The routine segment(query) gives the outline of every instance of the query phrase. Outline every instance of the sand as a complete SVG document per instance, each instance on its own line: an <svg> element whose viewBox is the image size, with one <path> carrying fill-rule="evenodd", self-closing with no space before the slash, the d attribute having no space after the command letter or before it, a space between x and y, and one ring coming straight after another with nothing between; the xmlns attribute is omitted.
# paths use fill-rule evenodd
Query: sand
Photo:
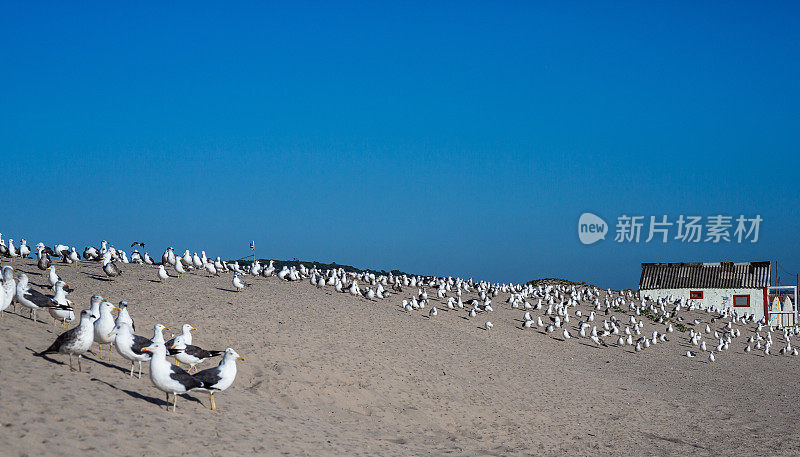
<svg viewBox="0 0 800 457"><path fill-rule="evenodd" d="M521 328L522 311L510 308L503 293L494 299L493 330L484 330L485 315L469 319L465 311L449 311L440 304L438 316L429 319L426 312L404 313L399 302L411 296L411 289L378 302L314 287L306 281L285 282L277 278L247 278L252 285L239 293L232 292L231 276L207 277L205 273L191 273L159 283L153 267L127 264L122 278L105 279L98 263L81 261L78 268L57 264L57 272L76 290L68 296L83 308L96 292L113 301L127 300L139 335L151 337L154 323L166 324L176 333L184 322L195 326L194 343L209 350L232 347L245 357L232 388L215 396L218 410L211 412L206 394L180 396L175 413L167 411L164 395L151 384L145 367L142 380L127 377L128 362L115 353L110 361L98 361L96 353L83 360L84 373L69 372L64 355L38 357L33 354L47 347L61 330L51 326L48 312L39 312L40 323L32 322L21 307L0 317L0 456L78 455L454 455L798 455L800 426L797 419L800 358L743 351L751 327L710 365L704 353L693 359L683 356L689 347L687 334L671 333L669 341L635 354L631 348L597 347L584 337L561 341L561 334ZM33 284L44 286L48 281L31 260L15 259L13 266L29 274ZM648 322L644 334L665 328ZM215 359L201 364L201 369L216 365ZM774 354L782 346L782 337L776 339ZM568 324L574 336L578 318Z"/></svg>

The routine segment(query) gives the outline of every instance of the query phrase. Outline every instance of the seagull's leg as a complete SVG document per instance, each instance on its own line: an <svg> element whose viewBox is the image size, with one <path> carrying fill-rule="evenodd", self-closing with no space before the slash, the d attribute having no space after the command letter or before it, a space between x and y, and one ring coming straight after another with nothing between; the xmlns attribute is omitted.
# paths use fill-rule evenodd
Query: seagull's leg
<svg viewBox="0 0 800 457"><path fill-rule="evenodd" d="M74 371L73 364L72 355L70 352L69 357L69 365L70 371Z"/></svg>
<svg viewBox="0 0 800 457"><path fill-rule="evenodd" d="M128 376L132 377L133 375L135 364L132 360L132 362L130 370L130 375Z"/></svg>
<svg viewBox="0 0 800 457"><path fill-rule="evenodd" d="M138 379L141 379L142 369L142 362L140 361L138 362L139 366Z"/></svg>
<svg viewBox="0 0 800 457"><path fill-rule="evenodd" d="M102 344L98 344L99 350L98 358L101 360L102 360Z"/></svg>
<svg viewBox="0 0 800 457"><path fill-rule="evenodd" d="M82 372L81 360L82 356L80 353L78 356L78 362L79 372Z"/></svg>
<svg viewBox="0 0 800 457"><path fill-rule="evenodd" d="M177 393L173 393L173 412L177 411L176 410L177 397Z"/></svg>
<svg viewBox="0 0 800 457"><path fill-rule="evenodd" d="M110 358L113 353L113 345L109 343L109 361L110 359Z"/></svg>
<svg viewBox="0 0 800 457"><path fill-rule="evenodd" d="M215 402L213 394L214 393L210 393L210 398L211 410L216 410Z"/></svg>

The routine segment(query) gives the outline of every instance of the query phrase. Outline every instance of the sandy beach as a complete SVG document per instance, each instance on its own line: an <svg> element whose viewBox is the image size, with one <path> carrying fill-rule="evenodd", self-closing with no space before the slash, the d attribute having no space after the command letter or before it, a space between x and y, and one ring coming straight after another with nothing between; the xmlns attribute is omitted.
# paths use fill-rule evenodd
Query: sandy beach
<svg viewBox="0 0 800 457"><path fill-rule="evenodd" d="M522 327L523 309L511 309L503 293L492 299L494 311L470 318L465 310L449 310L431 293L438 315L430 318L427 311L404 313L400 302L415 292L409 288L384 300L374 301L312 286L308 281L287 282L277 278L245 278L252 286L234 293L230 274L212 277L194 271L159 283L153 266L125 264L123 277L106 279L97 262L81 261L77 268L57 263L57 272L75 290L69 296L81 310L88 307L89 296L98 293L114 303L126 299L139 336L152 337L154 323L164 323L175 334L185 322L195 326L194 344L209 349L233 348L246 358L232 387L216 396L217 412L209 409L208 395L192 393L179 397L176 412L167 411L163 394L152 386L145 367L142 379L127 377L128 362L115 353L110 360L98 360L97 345L83 362L83 373L70 372L65 355L36 356L63 330L54 328L46 311L33 323L20 305L0 316L0 454L8 456L74 455L498 455L797 455L800 451L797 415L799 357L744 352L745 339L753 334L754 324L738 326L743 334L712 364L702 352L695 359L684 356L690 345L687 333L673 332L667 341L636 354L630 346L595 346L587 337L563 340L560 333ZM35 288L47 292L47 278L30 259L17 259L12 264L17 272L27 272ZM644 336L665 326L645 320ZM685 315L709 322L712 315L694 311ZM578 332L576 317L567 325L574 336ZM780 332L774 332L777 349L784 341ZM215 366L219 359L205 361L200 368ZM482 328L487 319L495 325L490 331ZM591 307L583 302L578 308L588 313ZM617 319L628 320L628 314L616 312ZM719 319L711 326L719 330L724 323Z"/></svg>

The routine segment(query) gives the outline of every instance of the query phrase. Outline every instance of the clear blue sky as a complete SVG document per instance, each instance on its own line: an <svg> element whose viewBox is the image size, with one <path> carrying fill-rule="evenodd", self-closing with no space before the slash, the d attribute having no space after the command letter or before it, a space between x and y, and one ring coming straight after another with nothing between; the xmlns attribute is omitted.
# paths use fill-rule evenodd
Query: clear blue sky
<svg viewBox="0 0 800 457"><path fill-rule="evenodd" d="M359 266L514 282L555 276L613 287L637 286L641 262L779 260L792 276L800 269L800 193L798 187L800 107L800 4L793 2L554 2L352 3L172 2L168 5L20 2L6 5L0 19L0 148L3 206L0 231L12 237L84 245L107 239L122 247L140 239L157 255L168 245L233 258L246 255L250 238L256 240L259 257L315 259ZM587 247L577 241L577 218L588 210L614 224L618 215L761 215L764 220L757 244L618 244L608 239Z"/></svg>

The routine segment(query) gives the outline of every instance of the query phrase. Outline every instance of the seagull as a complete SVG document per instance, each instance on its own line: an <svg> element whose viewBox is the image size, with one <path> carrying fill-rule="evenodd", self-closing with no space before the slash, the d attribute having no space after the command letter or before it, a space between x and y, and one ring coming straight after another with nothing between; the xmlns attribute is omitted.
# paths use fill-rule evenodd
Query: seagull
<svg viewBox="0 0 800 457"><path fill-rule="evenodd" d="M246 283L240 278L238 276L235 272L232 281L233 284L236 289L237 293L238 292L242 289L248 286L248 284Z"/></svg>
<svg viewBox="0 0 800 457"><path fill-rule="evenodd" d="M158 266L158 276L161 282L162 281L163 281L170 277L169 276L165 269L163 264Z"/></svg>
<svg viewBox="0 0 800 457"><path fill-rule="evenodd" d="M72 247L68 255L69 255L69 259L75 268L77 268L78 264L78 262L80 258L74 247Z"/></svg>
<svg viewBox="0 0 800 457"><path fill-rule="evenodd" d="M100 317L100 305L104 300L102 296L95 294L90 299L90 312L95 320Z"/></svg>
<svg viewBox="0 0 800 457"><path fill-rule="evenodd" d="M16 289L16 297L18 302L24 306L29 308L30 312L30 318L35 321L36 321L35 311L41 308L49 308L60 307L53 299L31 288L28 284L28 276L24 273L20 273Z"/></svg>
<svg viewBox="0 0 800 457"><path fill-rule="evenodd" d="M182 327L182 333L178 336L182 336L185 344L190 345L192 344L192 336L191 331L197 330L192 325L188 324L184 324ZM166 347L169 348L176 342L175 338L173 338L168 341L165 344ZM170 351L167 352L171 355L174 354Z"/></svg>
<svg viewBox="0 0 800 457"><path fill-rule="evenodd" d="M216 367L203 370L197 373L195 377L203 383L204 387L196 389L199 391L205 391L209 393L211 410L216 410L214 397L214 393L223 391L232 385L237 373L236 359L244 361L244 357L240 356L236 351L231 348L227 348L219 365Z"/></svg>
<svg viewBox="0 0 800 457"><path fill-rule="evenodd" d="M158 343L165 345L165 341L163 335L163 330L169 330L169 328L161 324L154 324L154 335L152 339L151 338L151 343L155 344Z"/></svg>
<svg viewBox="0 0 800 457"><path fill-rule="evenodd" d="M714 353L712 350L709 354L708 359L711 363L715 362L715 358Z"/></svg>
<svg viewBox="0 0 800 457"><path fill-rule="evenodd" d="M14 258L19 256L19 251L18 253L17 249L14 244L14 240L13 239L9 239L8 251L8 255L13 263Z"/></svg>
<svg viewBox="0 0 800 457"><path fill-rule="evenodd" d="M58 336L51 346L47 349L38 355L44 355L54 353L69 354L70 362L70 370L73 370L72 361L72 355L78 355L78 371L82 371L81 364L82 355L90 348L93 342L94 332L92 327L93 317L89 310L82 310L81 315L80 324L74 328L67 331Z"/></svg>
<svg viewBox="0 0 800 457"><path fill-rule="evenodd" d="M56 282L54 288L55 294L52 300L59 305L59 307L47 309L52 318L53 316L53 325L55 326L57 320L61 321L63 326L67 326L67 322L71 322L75 319L74 308L74 303L66 298L65 286L68 287L63 281L60 280Z"/></svg>
<svg viewBox="0 0 800 457"><path fill-rule="evenodd" d="M160 343L155 343L143 348L142 351L151 353L150 366L150 377L155 387L166 393L167 405L169 402L169 394L173 393L173 413L176 409L177 393L185 393L196 389L205 387L204 383L166 360L166 347Z"/></svg>
<svg viewBox="0 0 800 457"><path fill-rule="evenodd" d="M26 258L27 258L30 253L31 252L30 247L27 246L27 240L23 237L20 241L19 253L21 257Z"/></svg>
<svg viewBox="0 0 800 457"><path fill-rule="evenodd" d="M7 265L2 268L2 278L3 282L2 287L4 290L4 296L2 301L0 301L0 312L6 309L15 301L16 293L17 283L13 275L13 268Z"/></svg>
<svg viewBox="0 0 800 457"><path fill-rule="evenodd" d="M94 321L94 338L99 346L99 353L98 357L102 360L102 344L107 343L109 346L109 351L112 352L112 343L114 339L108 335L113 331L115 325L114 318L112 314L112 310L120 310L112 304L104 300L100 305L100 313L98 319ZM109 361L111 356L109 355Z"/></svg>
<svg viewBox="0 0 800 457"><path fill-rule="evenodd" d="M570 333L569 333L567 328L564 328L563 332L563 336L565 340L571 338L571 337Z"/></svg>
<svg viewBox="0 0 800 457"><path fill-rule="evenodd" d="M130 323L120 321L108 335L108 337L114 337L114 343L117 348L119 354L124 358L132 362L130 374L132 378L134 365L137 361L139 365L139 371L138 376L141 380L141 370L142 362L150 360L150 354L141 350L151 344L151 340L144 337L133 334Z"/></svg>
<svg viewBox="0 0 800 457"><path fill-rule="evenodd" d="M37 263L37 267L41 270L46 270L50 267L52 262L49 254L42 249L42 250L37 251L38 258Z"/></svg>
<svg viewBox="0 0 800 457"><path fill-rule="evenodd" d="M139 246L143 248L145 247L145 244L142 242L135 241L129 246L132 247L132 248L138 245Z"/></svg>
<svg viewBox="0 0 800 457"><path fill-rule="evenodd" d="M167 264L172 265L174 264L175 256L173 247L168 247L162 255L162 264Z"/></svg>
<svg viewBox="0 0 800 457"><path fill-rule="evenodd" d="M183 335L179 335L174 342L169 348L170 352L178 362L184 363L190 366L189 373L193 369L197 370L195 366L209 358L221 355L224 351L213 350L209 351L193 345L187 345L183 339Z"/></svg>
<svg viewBox="0 0 800 457"><path fill-rule="evenodd" d="M179 278L182 278L183 273L185 273L185 270L182 261L180 257L176 257L176 261L174 267L177 273Z"/></svg>
<svg viewBox="0 0 800 457"><path fill-rule="evenodd" d="M135 324L129 313L127 309L128 302L123 300L118 303L119 312L115 321L115 325L118 325L122 323L126 323L129 324L132 330L135 331Z"/></svg>
<svg viewBox="0 0 800 457"><path fill-rule="evenodd" d="M102 268L107 276L112 277L121 276L122 272L119 268L111 259L111 252L107 251L103 256L102 264Z"/></svg>
<svg viewBox="0 0 800 457"><path fill-rule="evenodd" d="M438 313L438 312L435 306L431 308L429 312L429 316L432 317L436 316Z"/></svg>
<svg viewBox="0 0 800 457"><path fill-rule="evenodd" d="M55 270L55 266L50 266L48 269L48 279L51 285L51 286L55 286L56 284L60 279L58 275Z"/></svg>
<svg viewBox="0 0 800 457"><path fill-rule="evenodd" d="M492 328L493 328L493 326L492 322L488 321L485 324L485 329L488 330Z"/></svg>
<svg viewBox="0 0 800 457"><path fill-rule="evenodd" d="M693 358L695 357L695 354L691 351L687 351L686 353L686 357Z"/></svg>

